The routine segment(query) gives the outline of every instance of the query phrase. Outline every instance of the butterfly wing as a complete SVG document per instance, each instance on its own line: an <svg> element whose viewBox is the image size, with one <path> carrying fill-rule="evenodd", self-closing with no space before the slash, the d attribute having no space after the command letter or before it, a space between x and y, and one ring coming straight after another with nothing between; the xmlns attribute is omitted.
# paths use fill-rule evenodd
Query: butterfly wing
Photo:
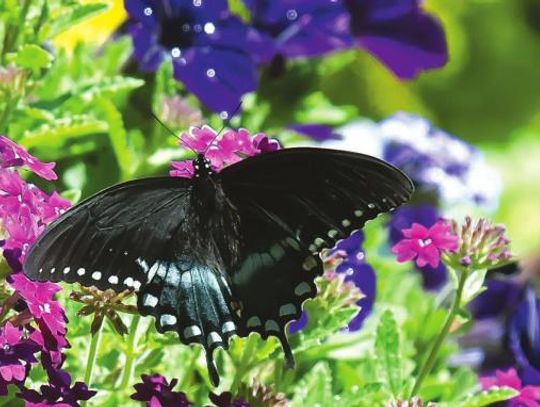
<svg viewBox="0 0 540 407"><path fill-rule="evenodd" d="M172 260L173 252L166 252L172 242L172 237L185 221L191 188L188 180L177 178L162 177L137 180L117 185L100 192L81 203L65 213L48 227L33 246L24 264L24 272L31 280L78 282L86 286L95 286L100 289L112 289L116 291L127 289L137 289L146 282L147 278L139 263L153 264L157 259L167 260L167 256Z"/></svg>
<svg viewBox="0 0 540 407"><path fill-rule="evenodd" d="M322 263L318 255L322 249L334 246L336 242L349 236L352 231L362 228L367 221L402 204L410 198L414 188L409 178L396 168L378 159L357 153L315 148L292 148L265 154L248 159L225 169L221 173L223 188L238 211L242 224L243 256L240 265L231 275L233 295L242 302L239 334L244 336L255 330L264 336L275 335L282 341L286 353L290 352L286 343L285 328L286 323L299 317L303 300L316 296L313 278L322 273Z"/></svg>

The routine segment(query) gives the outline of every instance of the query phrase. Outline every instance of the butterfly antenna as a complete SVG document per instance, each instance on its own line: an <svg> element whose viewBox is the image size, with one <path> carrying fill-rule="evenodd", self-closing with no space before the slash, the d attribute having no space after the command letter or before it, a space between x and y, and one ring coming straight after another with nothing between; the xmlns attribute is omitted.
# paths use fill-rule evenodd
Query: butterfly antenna
<svg viewBox="0 0 540 407"><path fill-rule="evenodd" d="M241 99L240 101L230 116L223 120L223 125L220 129L216 134L212 141L210 142L204 152L205 154L208 150L223 131L230 123L231 121L236 115L240 110L243 103Z"/></svg>
<svg viewBox="0 0 540 407"><path fill-rule="evenodd" d="M158 123L172 135L176 138L180 139L180 137L169 127L161 120L153 113L155 112L151 112L151 115L157 123Z"/></svg>

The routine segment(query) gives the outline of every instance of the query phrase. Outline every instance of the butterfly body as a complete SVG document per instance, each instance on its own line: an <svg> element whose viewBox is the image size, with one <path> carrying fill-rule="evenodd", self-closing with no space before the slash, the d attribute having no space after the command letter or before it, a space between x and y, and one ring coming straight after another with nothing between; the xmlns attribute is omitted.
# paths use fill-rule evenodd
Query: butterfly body
<svg viewBox="0 0 540 407"><path fill-rule="evenodd" d="M264 338L275 335L281 342L290 366L294 362L285 332L286 324L300 316L303 301L316 295L314 278L322 273L323 265L318 253L363 226L366 221L403 203L410 197L413 188L409 179L397 169L375 158L353 153L321 149L298 148L277 151L246 159L217 173L201 154L194 161L194 175L192 179L165 177L136 180L109 188L80 203L51 224L33 247L24 266L25 275L34 280L78 282L84 285L120 291L127 289L136 290L140 314L155 316L157 331L176 331L184 344L199 343L205 348L211 380L216 384L219 377L211 356L217 347L227 348L231 335L247 336L256 331Z"/></svg>

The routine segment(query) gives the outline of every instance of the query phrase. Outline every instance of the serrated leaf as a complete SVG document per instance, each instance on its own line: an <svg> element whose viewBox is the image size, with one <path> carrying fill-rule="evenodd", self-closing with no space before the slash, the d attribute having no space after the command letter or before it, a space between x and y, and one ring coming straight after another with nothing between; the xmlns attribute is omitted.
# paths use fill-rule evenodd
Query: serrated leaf
<svg viewBox="0 0 540 407"><path fill-rule="evenodd" d="M401 362L399 354L399 336L397 324L394 318L393 314L390 310L386 310L382 315L376 332L375 347L375 352L383 378L388 386L393 396L397 397L401 389L402 383L401 371L402 372Z"/></svg>
<svg viewBox="0 0 540 407"><path fill-rule="evenodd" d="M105 3L91 3L89 4L75 4L63 8L61 13L53 18L48 31L46 33L49 38L52 38L76 24L88 18L105 11L109 8L109 5Z"/></svg>
<svg viewBox="0 0 540 407"><path fill-rule="evenodd" d="M34 44L28 44L22 46L16 53L14 56L14 61L19 67L24 68L31 69L33 73L38 73L40 69L49 67L54 58L52 55L42 48Z"/></svg>
<svg viewBox="0 0 540 407"><path fill-rule="evenodd" d="M457 407L479 407L488 406L494 403L511 399L520 393L514 389L506 387L502 387L500 388L494 388L486 390L474 395L459 403Z"/></svg>
<svg viewBox="0 0 540 407"><path fill-rule="evenodd" d="M99 82L85 85L76 90L75 94L87 102L92 101L95 97L100 96L109 97L121 92L126 92L135 89L144 85L144 80L129 77L117 76L105 78Z"/></svg>
<svg viewBox="0 0 540 407"><path fill-rule="evenodd" d="M296 392L292 400L292 406L296 407L313 406L317 405L324 406L329 406L333 405L332 383L332 377L330 368L326 362L319 362L302 378L296 387Z"/></svg>
<svg viewBox="0 0 540 407"><path fill-rule="evenodd" d="M113 103L109 100L105 98L100 98L96 100L97 108L102 111L104 120L108 123L108 132L110 140L117 162L122 174L122 179L126 180L130 178L137 164L135 159L128 144L126 132L121 114Z"/></svg>
<svg viewBox="0 0 540 407"><path fill-rule="evenodd" d="M73 116L75 117L57 119L41 126L35 130L25 132L19 142L26 148L45 146L49 148L58 147L62 146L67 140L92 134L103 133L107 132L108 128L107 123L85 115Z"/></svg>

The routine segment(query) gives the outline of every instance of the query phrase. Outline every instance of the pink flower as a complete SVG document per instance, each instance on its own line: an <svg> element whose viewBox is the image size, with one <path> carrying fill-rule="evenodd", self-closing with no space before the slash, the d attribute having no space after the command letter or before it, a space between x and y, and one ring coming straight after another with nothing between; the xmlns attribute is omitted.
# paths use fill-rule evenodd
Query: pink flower
<svg viewBox="0 0 540 407"><path fill-rule="evenodd" d="M509 387L518 391L518 395L508 401L510 407L540 407L540 386L534 386L530 385L524 386L515 369L511 368L505 372L501 370L497 370L494 377L482 377L479 379L483 389L487 390L494 386L503 387Z"/></svg>
<svg viewBox="0 0 540 407"><path fill-rule="evenodd" d="M235 163L246 157L254 156L265 152L274 151L280 148L279 141L270 139L264 133L259 133L253 136L245 129L233 130L228 130L218 136L216 131L208 126L204 126L201 128L191 128L189 134L183 133L180 139L180 145L199 153L204 153L206 158L210 161L213 170L218 172L227 166ZM169 175L190 178L194 175L194 169L191 161L173 161Z"/></svg>
<svg viewBox="0 0 540 407"><path fill-rule="evenodd" d="M53 170L55 163L43 163L29 153L23 148L15 143L7 137L0 135L0 154L1 166L4 168L26 166L37 175L47 180L56 180L57 176Z"/></svg>
<svg viewBox="0 0 540 407"><path fill-rule="evenodd" d="M451 227L443 221L439 221L429 228L417 223L413 223L411 229L403 229L402 232L405 237L390 249L397 255L397 262L403 262L415 259L418 267L423 267L428 264L432 267L438 267L442 251L455 251L458 247L458 237L451 233Z"/></svg>
<svg viewBox="0 0 540 407"><path fill-rule="evenodd" d="M57 284L51 283L47 283L33 282L21 273L16 273L11 276L12 281L11 285L25 301L28 307L29 312L34 318L38 326L43 337L43 345L50 350L56 350L67 346L67 342L65 338L66 329L65 324L67 320L63 309L58 302L54 300L54 296L61 288Z"/></svg>

